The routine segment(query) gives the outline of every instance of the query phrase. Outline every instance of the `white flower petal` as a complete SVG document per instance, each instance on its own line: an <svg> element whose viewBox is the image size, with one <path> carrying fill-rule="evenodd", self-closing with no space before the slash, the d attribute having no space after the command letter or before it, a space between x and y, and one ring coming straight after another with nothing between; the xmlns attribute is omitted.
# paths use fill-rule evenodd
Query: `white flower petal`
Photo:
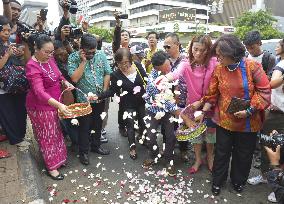
<svg viewBox="0 0 284 204"><path fill-rule="evenodd" d="M122 86L122 82L123 84L122 80L118 80L117 82L117 86L120 86L118 87Z"/></svg>
<svg viewBox="0 0 284 204"><path fill-rule="evenodd" d="M103 121L106 116L108 114L106 112L102 112L100 115L100 116Z"/></svg>
<svg viewBox="0 0 284 204"><path fill-rule="evenodd" d="M91 92L90 91L87 95L88 97L92 97L96 95L95 94Z"/></svg>
<svg viewBox="0 0 284 204"><path fill-rule="evenodd" d="M152 134L153 133L156 133L156 130L155 129L151 129Z"/></svg>
<svg viewBox="0 0 284 204"><path fill-rule="evenodd" d="M71 120L71 124L74 125L79 125L79 124L78 120L74 118L74 119Z"/></svg>
<svg viewBox="0 0 284 204"><path fill-rule="evenodd" d="M125 95L129 93L127 91L123 91L120 95L120 96L124 96Z"/></svg>

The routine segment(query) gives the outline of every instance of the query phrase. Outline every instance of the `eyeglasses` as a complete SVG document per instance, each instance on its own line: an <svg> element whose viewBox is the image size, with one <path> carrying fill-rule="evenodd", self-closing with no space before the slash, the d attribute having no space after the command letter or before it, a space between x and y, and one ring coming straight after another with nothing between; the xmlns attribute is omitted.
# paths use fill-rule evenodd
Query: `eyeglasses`
<svg viewBox="0 0 284 204"><path fill-rule="evenodd" d="M54 54L54 50L50 51L46 50L42 50L43 52L44 53L48 55L53 55Z"/></svg>
<svg viewBox="0 0 284 204"><path fill-rule="evenodd" d="M172 47L169 45L164 45L163 47L166 51L166 49L170 49Z"/></svg>
<svg viewBox="0 0 284 204"><path fill-rule="evenodd" d="M120 66L126 66L131 62L129 61L125 61L123 62L119 62L117 63L119 67Z"/></svg>
<svg viewBox="0 0 284 204"><path fill-rule="evenodd" d="M91 51L83 49L86 55L95 55L96 53L96 51Z"/></svg>

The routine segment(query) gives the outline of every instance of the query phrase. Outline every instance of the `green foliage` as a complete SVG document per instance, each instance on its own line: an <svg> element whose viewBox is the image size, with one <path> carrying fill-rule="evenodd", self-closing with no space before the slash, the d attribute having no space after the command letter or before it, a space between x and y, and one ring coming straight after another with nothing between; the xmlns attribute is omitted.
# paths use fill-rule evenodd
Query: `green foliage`
<svg viewBox="0 0 284 204"><path fill-rule="evenodd" d="M113 30L108 29L100 28L94 26L90 28L89 28L88 32L92 34L94 34L100 36L102 39L103 37L103 40L109 43L112 42L113 36Z"/></svg>
<svg viewBox="0 0 284 204"><path fill-rule="evenodd" d="M260 11L254 12L248 11L238 18L235 27L236 25L236 32L235 34L243 40L246 33L253 30L259 30L261 34L263 39L282 38L280 37L284 35L274 27L274 24L277 23L277 19L274 18L271 14L272 13L262 10L258 10Z"/></svg>
<svg viewBox="0 0 284 204"><path fill-rule="evenodd" d="M210 33L209 32L210 37L214 39L216 39L222 35L222 32L215 31Z"/></svg>

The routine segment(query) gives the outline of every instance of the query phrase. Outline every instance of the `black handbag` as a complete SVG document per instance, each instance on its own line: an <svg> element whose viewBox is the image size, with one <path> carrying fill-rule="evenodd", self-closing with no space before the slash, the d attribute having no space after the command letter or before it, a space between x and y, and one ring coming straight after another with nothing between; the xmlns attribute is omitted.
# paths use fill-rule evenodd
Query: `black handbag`
<svg viewBox="0 0 284 204"><path fill-rule="evenodd" d="M2 69L0 69L0 88L9 93L23 93L27 91L29 86L28 81L26 78L25 72L25 68L22 63L20 59L19 59L15 56L12 55ZM0 50L2 56L4 55L8 47L6 46L2 46Z"/></svg>

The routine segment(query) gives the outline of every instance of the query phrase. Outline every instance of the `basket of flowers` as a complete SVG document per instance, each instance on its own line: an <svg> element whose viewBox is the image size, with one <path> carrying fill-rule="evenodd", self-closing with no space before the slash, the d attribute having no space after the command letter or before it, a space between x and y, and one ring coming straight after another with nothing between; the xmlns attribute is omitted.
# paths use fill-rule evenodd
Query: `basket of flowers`
<svg viewBox="0 0 284 204"><path fill-rule="evenodd" d="M178 141L193 141L191 140L197 139L202 136L202 134L206 131L207 127L205 123L203 122L201 122L191 127L187 127L186 125L182 123L178 128L176 132L176 137ZM184 114L193 120L201 114L200 111L195 111L191 105L186 106L181 112L181 114Z"/></svg>
<svg viewBox="0 0 284 204"><path fill-rule="evenodd" d="M72 113L69 115L65 115L58 110L58 114L60 118L66 119L71 118L75 118L87 115L91 113L92 112L92 108L89 100L86 94L81 91L80 89L76 88L74 88L83 94L86 99L87 102L83 103L74 103L67 106L68 110ZM66 91L70 91L70 89L69 88L65 88L67 89L63 90L59 98L59 101L61 101L63 95Z"/></svg>

